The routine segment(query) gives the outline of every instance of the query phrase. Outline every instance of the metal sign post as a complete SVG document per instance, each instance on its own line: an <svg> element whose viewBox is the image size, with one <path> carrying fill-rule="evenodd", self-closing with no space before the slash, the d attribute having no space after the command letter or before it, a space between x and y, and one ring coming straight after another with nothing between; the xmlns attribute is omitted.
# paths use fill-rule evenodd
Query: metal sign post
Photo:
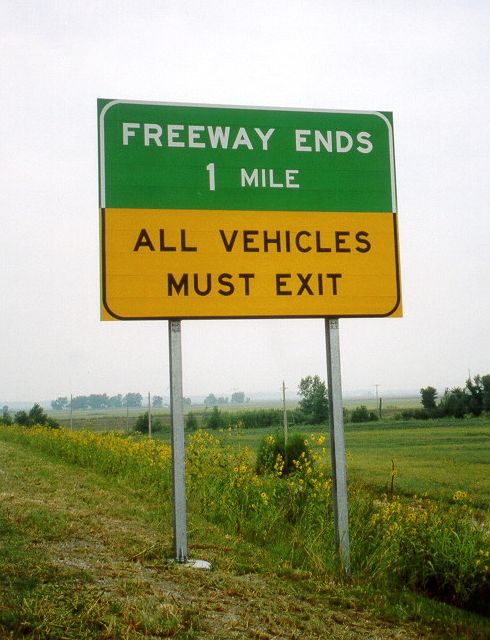
<svg viewBox="0 0 490 640"><path fill-rule="evenodd" d="M169 340L170 387L171 428L172 450L173 497L174 552L176 561L183 563L188 561L187 533L186 510L185 469L183 395L182 370L181 333L181 320L173 320L168 322Z"/></svg>
<svg viewBox="0 0 490 640"><path fill-rule="evenodd" d="M350 576L350 562L347 491L343 418L340 358L339 327L339 320L335 318L325 318L326 340L327 372L329 403L329 414L332 478L332 486L336 548L338 560L346 576Z"/></svg>

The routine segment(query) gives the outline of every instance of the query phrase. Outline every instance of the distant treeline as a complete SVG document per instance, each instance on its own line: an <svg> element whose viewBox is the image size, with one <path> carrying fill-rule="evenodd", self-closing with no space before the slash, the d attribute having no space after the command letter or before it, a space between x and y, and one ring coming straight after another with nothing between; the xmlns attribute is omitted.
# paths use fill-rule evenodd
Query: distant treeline
<svg viewBox="0 0 490 640"><path fill-rule="evenodd" d="M484 412L490 412L490 375L478 375L468 378L464 387L447 388L439 400L437 390L431 386L420 389L422 408L402 411L397 417L401 419L408 419L412 418L424 420L435 418L452 417L463 419L465 415L479 416Z"/></svg>
<svg viewBox="0 0 490 640"><path fill-rule="evenodd" d="M106 393L102 394L78 395L71 398L62 395L51 402L51 408L56 411L69 409L70 407L75 410L86 410L90 409L94 410L116 408L138 408L143 407L147 400L143 397L141 393L133 392L124 395L120 394L110 396ZM222 405L226 405L230 403L230 397L221 397L211 393L205 398L204 403L207 407ZM231 404L238 404L247 403L251 400L245 397L245 392L234 392L231 396ZM152 408L160 408L164 406L163 397L159 395L155 395L151 397ZM192 403L190 398L186 397L183 400L185 406L190 406Z"/></svg>
<svg viewBox="0 0 490 640"><path fill-rule="evenodd" d="M59 397L51 402L51 406L53 410L63 410L71 408L75 410L94 409L125 408L138 408L143 406L143 398L142 394L135 392L131 392L124 395L120 394L109 396L105 394L76 395L71 398L65 396ZM163 400L162 396L156 395L152 397L152 407L163 407Z"/></svg>
<svg viewBox="0 0 490 640"><path fill-rule="evenodd" d="M209 407L210 406L225 405L230 402L230 397L217 397L215 394L211 393L204 399L204 404ZM240 392L234 392L231 396L231 404L240 404L251 401L249 397L246 398L244 392L238 391Z"/></svg>
<svg viewBox="0 0 490 640"><path fill-rule="evenodd" d="M490 374L469 377L464 387L447 388L439 399L437 390L431 386L420 388L422 408L406 409L395 415L396 419L416 419L423 420L447 417L462 418L466 415L478 416L485 412L490 412ZM240 425L244 428L278 427L284 423L284 410L275 408L263 409L246 409L235 411L221 411L220 406L229 405L229 397L224 398L209 394L204 401L206 409L203 413L191 412L186 417L186 427L191 430L201 427L213 429L217 429ZM325 383L316 376L308 376L301 380L298 390L301 399L296 408L287 411L288 424L319 424L328 422L328 398ZM51 402L52 409L95 410L105 409L140 408L144 406L144 399L141 393L132 392L124 395L95 394L59 397ZM344 408L344 422L358 422L377 421L381 416L381 405L371 412L363 405L350 411ZM40 417L35 410L32 416L20 411L16 421L21 424L27 424ZM231 397L231 404L247 404L249 400L243 392L234 392ZM152 407L156 408L163 407L163 396L154 395L152 399ZM4 407L1 420L4 424L9 421L8 407ZM192 401L188 398L184 398L184 405L190 407Z"/></svg>
<svg viewBox="0 0 490 640"><path fill-rule="evenodd" d="M73 409L100 409L130 407L142 407L143 397L140 393L128 393L125 395L120 394L113 396L109 396L105 394L76 395L71 398L65 396L59 397L51 402L52 409L57 410L63 410L71 407Z"/></svg>

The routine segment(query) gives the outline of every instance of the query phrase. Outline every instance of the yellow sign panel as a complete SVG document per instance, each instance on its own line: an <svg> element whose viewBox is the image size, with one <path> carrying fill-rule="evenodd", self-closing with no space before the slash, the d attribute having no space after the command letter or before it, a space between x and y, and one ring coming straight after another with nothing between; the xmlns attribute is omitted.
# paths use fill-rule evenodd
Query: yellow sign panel
<svg viewBox="0 0 490 640"><path fill-rule="evenodd" d="M294 317L401 316L400 283L397 250L396 214L388 212L329 212L141 209L107 208L101 210L103 319Z"/></svg>

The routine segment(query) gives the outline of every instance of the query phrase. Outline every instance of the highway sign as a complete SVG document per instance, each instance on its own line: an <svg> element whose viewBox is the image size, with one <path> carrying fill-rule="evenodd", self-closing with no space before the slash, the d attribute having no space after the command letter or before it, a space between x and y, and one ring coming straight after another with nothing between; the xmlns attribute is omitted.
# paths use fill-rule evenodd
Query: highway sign
<svg viewBox="0 0 490 640"><path fill-rule="evenodd" d="M101 240L102 319L119 319L388 316L401 314L393 139L391 114L378 112L311 111L150 103L99 99L99 156Z"/></svg>

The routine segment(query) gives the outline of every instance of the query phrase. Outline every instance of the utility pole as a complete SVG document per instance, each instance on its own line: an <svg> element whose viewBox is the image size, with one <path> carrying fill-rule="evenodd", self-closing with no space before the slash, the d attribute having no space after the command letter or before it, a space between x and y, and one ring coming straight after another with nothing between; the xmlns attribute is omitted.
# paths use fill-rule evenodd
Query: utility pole
<svg viewBox="0 0 490 640"><path fill-rule="evenodd" d="M285 383L284 380L282 385L283 405L283 416L284 430L284 434L285 448L287 447L288 435L288 421L286 403L285 393L286 387L285 388Z"/></svg>
<svg viewBox="0 0 490 640"><path fill-rule="evenodd" d="M148 431L149 437L152 437L152 425L151 406L151 396L149 391L148 396Z"/></svg>
<svg viewBox="0 0 490 640"><path fill-rule="evenodd" d="M379 399L378 388L382 385L376 384L375 383L376 397L376 409L380 414L381 409L380 408L380 404Z"/></svg>

